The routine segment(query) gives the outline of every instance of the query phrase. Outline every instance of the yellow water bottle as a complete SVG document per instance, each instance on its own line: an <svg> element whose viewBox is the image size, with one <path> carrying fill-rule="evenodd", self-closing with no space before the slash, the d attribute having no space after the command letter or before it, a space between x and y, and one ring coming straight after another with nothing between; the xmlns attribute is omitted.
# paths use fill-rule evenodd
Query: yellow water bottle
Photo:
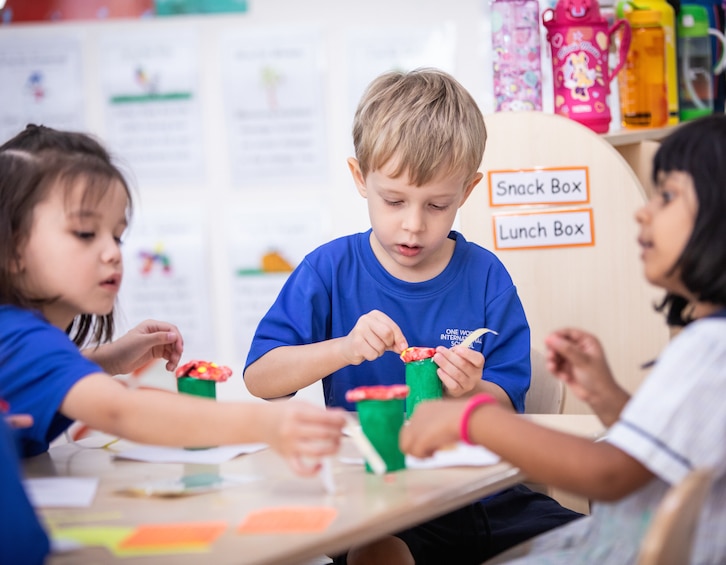
<svg viewBox="0 0 726 565"><path fill-rule="evenodd" d="M665 34L660 22L660 14L654 10L635 10L625 14L631 28L631 42L625 66L621 70L618 76L622 124L627 127L661 127L666 125L669 119L665 68Z"/></svg>
<svg viewBox="0 0 726 565"><path fill-rule="evenodd" d="M665 67L667 91L668 115L668 124L675 124L679 122L679 84L677 50L677 33L675 9L665 0L621 0L617 3L616 12L618 18L626 18L626 14L631 11L644 9L657 11L660 15L659 23L663 29L665 37Z"/></svg>

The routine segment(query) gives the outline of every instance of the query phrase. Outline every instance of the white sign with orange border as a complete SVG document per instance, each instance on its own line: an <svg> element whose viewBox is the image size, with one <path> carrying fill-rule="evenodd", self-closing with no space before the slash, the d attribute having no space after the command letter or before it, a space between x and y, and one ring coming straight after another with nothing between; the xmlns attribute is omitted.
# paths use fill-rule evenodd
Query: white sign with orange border
<svg viewBox="0 0 726 565"><path fill-rule="evenodd" d="M565 167L561 168L539 168L531 169L490 171L488 175L489 179L489 194L491 206L528 205L535 204L584 204L589 202L589 176L587 167Z"/></svg>
<svg viewBox="0 0 726 565"><path fill-rule="evenodd" d="M595 239L594 235L593 214L591 208L507 214L497 214L492 217L495 248L499 250L506 249L521 249L587 246L594 245Z"/></svg>

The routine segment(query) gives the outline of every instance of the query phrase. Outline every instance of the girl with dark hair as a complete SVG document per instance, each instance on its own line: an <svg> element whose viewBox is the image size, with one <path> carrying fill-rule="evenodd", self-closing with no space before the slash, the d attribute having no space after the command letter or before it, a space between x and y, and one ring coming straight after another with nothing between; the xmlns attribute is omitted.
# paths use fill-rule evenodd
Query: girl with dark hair
<svg viewBox="0 0 726 565"><path fill-rule="evenodd" d="M615 564L635 563L642 538L660 501L670 486L680 482L694 468L712 468L715 479L702 510L690 562L696 564L726 564L726 442L726 198L726 115L720 114L683 124L664 141L654 159L655 194L636 214L645 279L666 291L667 297L661 308L688 324L663 351L646 380L632 397L615 381L598 339L577 329L564 329L547 336L548 369L567 384L576 396L587 403L609 429L603 441L594 442L538 426L500 408L494 400L481 395L462 401L427 402L419 407L400 437L403 451L424 457L460 438L486 446L523 470L530 479L567 490L595 501L591 515L537 537L498 556L493 562L537 563L542 564Z"/></svg>

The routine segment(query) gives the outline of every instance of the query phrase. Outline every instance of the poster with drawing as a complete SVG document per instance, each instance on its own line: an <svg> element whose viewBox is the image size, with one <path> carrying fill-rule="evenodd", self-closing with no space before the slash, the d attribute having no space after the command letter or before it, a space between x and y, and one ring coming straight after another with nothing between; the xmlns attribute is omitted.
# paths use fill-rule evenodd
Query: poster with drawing
<svg viewBox="0 0 726 565"><path fill-rule="evenodd" d="M177 211L172 215L153 213L135 217L123 245L124 276L119 297L119 331L123 332L149 318L172 323L178 327L184 339L184 359L216 359L216 345L214 337L214 319L211 301L210 276L211 263L206 244L206 225L194 211L183 212Z"/></svg>
<svg viewBox="0 0 726 565"><path fill-rule="evenodd" d="M305 29L274 29L226 33L220 38L219 51L232 184L237 187L247 187L276 185L288 188L302 184L318 184L325 180L327 161L325 137L326 117L324 99L323 48L319 32Z"/></svg>
<svg viewBox="0 0 726 565"><path fill-rule="evenodd" d="M201 106L198 88L200 83L199 66L199 39L196 32L190 29L147 30L138 30L105 34L99 41L99 67L106 132L105 138L113 151L125 163L142 186L165 186L192 185L203 180L204 172Z"/></svg>
<svg viewBox="0 0 726 565"><path fill-rule="evenodd" d="M253 211L248 208L229 212L234 220L224 221L230 270L231 292L230 309L235 355L244 361L258 323L273 303L290 273L300 264L305 255L323 243L328 231L326 223L329 217L324 209L303 204L299 206L260 207Z"/></svg>
<svg viewBox="0 0 726 565"><path fill-rule="evenodd" d="M10 33L0 39L0 144L22 131L28 123L40 124L63 130L84 131L85 125L83 89L79 87L83 82L82 69L81 42L76 38L63 36L47 37L30 36L16 37Z"/></svg>

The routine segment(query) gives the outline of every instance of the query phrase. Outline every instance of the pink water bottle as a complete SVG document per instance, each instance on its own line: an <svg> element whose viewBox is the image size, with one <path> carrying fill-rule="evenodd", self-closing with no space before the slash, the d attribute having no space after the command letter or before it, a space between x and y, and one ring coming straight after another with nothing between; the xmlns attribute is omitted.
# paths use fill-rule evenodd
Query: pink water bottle
<svg viewBox="0 0 726 565"><path fill-rule="evenodd" d="M625 62L631 39L631 30L626 20L618 20L610 29L605 18L601 16L597 0L558 0L554 10L548 9L543 12L543 23L546 29L552 55L555 113L565 116L583 124L598 133L607 133L611 116L607 98L610 91L610 83ZM618 61L615 67L611 70L608 63L609 48L617 37Z"/></svg>
<svg viewBox="0 0 726 565"><path fill-rule="evenodd" d="M539 4L537 0L492 0L491 7L493 73L493 80L495 104L495 111L542 110L542 84L540 54Z"/></svg>

